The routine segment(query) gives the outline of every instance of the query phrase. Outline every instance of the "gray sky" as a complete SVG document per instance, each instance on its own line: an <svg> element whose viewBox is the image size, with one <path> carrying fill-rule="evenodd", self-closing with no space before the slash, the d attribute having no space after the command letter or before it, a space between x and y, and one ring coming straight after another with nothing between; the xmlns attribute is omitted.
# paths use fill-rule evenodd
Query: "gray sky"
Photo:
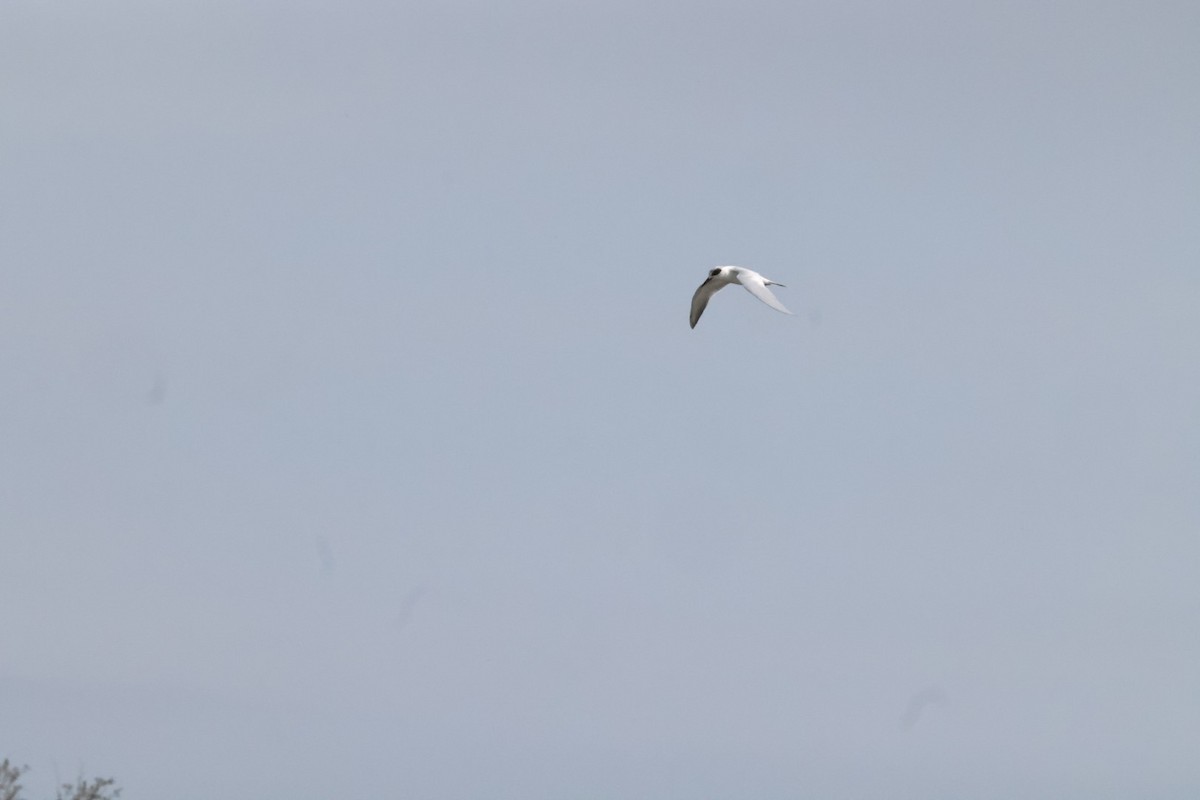
<svg viewBox="0 0 1200 800"><path fill-rule="evenodd" d="M464 3L8 2L0 9L0 755L31 764L31 796L78 772L117 776L129 798L403 798L1196 798L1200 786L1200 46L1200 7L1193 3ZM777 293L797 316L777 315L736 287L717 295L696 331L687 327L689 296L713 264L744 264L788 285Z"/></svg>

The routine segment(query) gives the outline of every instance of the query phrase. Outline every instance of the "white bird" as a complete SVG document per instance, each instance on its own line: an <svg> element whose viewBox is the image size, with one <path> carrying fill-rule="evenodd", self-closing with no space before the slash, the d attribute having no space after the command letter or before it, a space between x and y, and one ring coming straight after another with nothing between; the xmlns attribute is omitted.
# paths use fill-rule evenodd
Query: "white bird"
<svg viewBox="0 0 1200 800"><path fill-rule="evenodd" d="M767 279L753 270L735 266L722 266L711 269L705 281L697 288L692 300L690 314L690 326L694 328L705 309L712 295L729 284L738 283L753 295L772 308L783 313L791 314L767 287L771 285L784 286L783 284Z"/></svg>

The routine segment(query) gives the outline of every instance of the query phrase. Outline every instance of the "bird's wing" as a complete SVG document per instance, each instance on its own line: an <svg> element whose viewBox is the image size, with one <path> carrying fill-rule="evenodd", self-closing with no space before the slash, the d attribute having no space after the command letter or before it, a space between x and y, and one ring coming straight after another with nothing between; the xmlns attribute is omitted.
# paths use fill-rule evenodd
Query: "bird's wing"
<svg viewBox="0 0 1200 800"><path fill-rule="evenodd" d="M712 295L727 284L716 281L710 277L703 282L694 293L691 305L689 321L692 328L696 326Z"/></svg>
<svg viewBox="0 0 1200 800"><path fill-rule="evenodd" d="M777 299L767 286L765 280L761 275L748 270L744 270L738 273L738 280L750 293L769 306L778 311L788 314L792 313Z"/></svg>

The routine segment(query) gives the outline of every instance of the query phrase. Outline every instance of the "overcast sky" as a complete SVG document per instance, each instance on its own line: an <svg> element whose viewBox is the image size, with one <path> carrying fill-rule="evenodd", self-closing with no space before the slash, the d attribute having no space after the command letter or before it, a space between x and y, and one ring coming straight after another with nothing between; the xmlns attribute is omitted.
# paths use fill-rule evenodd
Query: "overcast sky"
<svg viewBox="0 0 1200 800"><path fill-rule="evenodd" d="M30 765L31 800L78 773L116 776L129 800L705 798L1005 799L1196 798L1200 793L1200 4L1185 2L415 2L13 2L0 4L0 756ZM714 264L746 265L780 282L788 318L734 286L716 295L695 331L686 322L691 293Z"/></svg>

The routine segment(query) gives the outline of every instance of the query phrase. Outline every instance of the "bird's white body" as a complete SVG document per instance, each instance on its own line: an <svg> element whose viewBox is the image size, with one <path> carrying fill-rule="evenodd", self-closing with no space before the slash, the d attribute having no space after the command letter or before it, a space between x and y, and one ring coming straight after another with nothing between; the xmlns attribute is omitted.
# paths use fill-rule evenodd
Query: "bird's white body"
<svg viewBox="0 0 1200 800"><path fill-rule="evenodd" d="M784 286L783 284L765 278L757 272L746 268L734 266L722 266L711 269L707 278L698 288L693 296L690 313L690 326L694 328L713 294L730 284L740 284L761 301L774 309L784 313L791 314L767 287L771 285Z"/></svg>

